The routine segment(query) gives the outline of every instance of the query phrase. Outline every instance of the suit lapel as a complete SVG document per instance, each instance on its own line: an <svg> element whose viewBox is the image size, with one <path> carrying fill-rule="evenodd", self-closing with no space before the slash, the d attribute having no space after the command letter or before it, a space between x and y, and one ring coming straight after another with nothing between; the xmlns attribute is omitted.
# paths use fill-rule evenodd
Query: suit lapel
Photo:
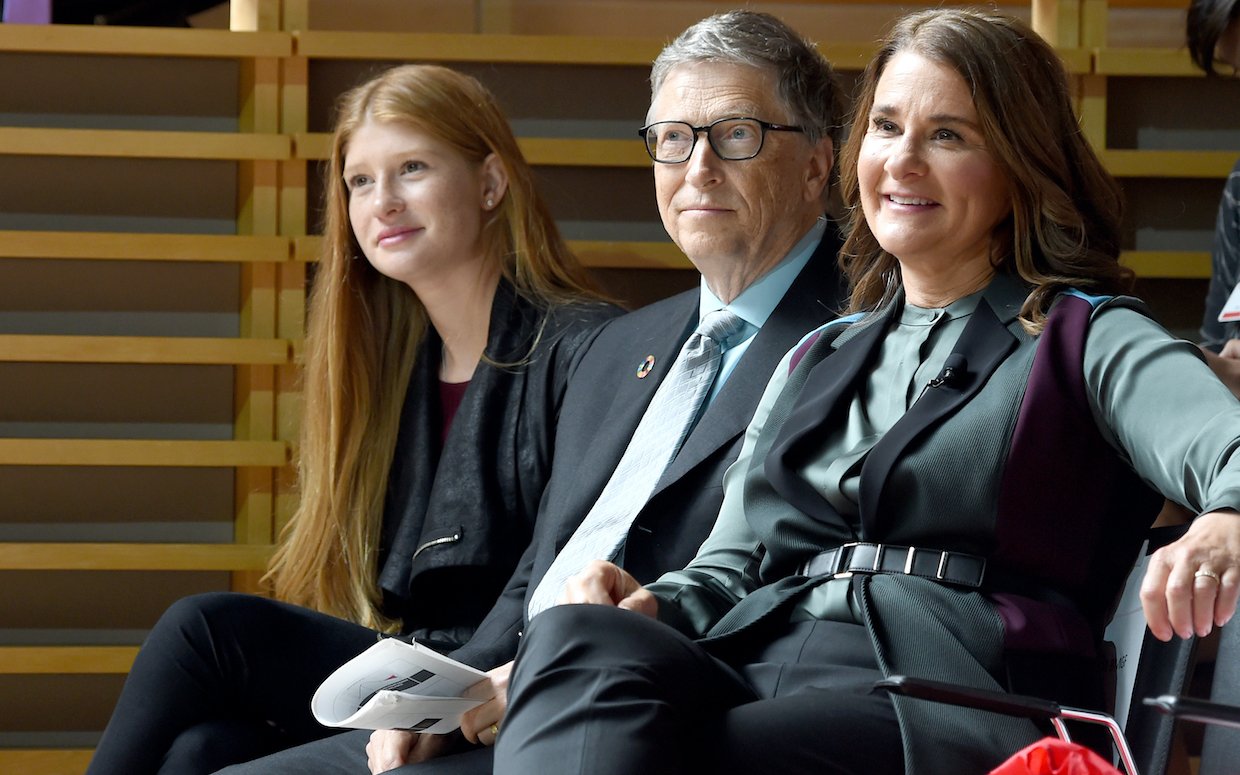
<svg viewBox="0 0 1240 775"><path fill-rule="evenodd" d="M839 244L837 231L829 227L815 252L749 346L719 394L706 410L661 478L651 498L744 432L778 363L803 335L836 316L842 303L842 292L837 281L835 265Z"/></svg>
<svg viewBox="0 0 1240 775"><path fill-rule="evenodd" d="M611 404L606 413L598 418L600 438L623 438L623 443L593 443L577 469L582 479L577 491L599 494L616 468L652 398L674 362L681 348L696 327L698 315L698 293L685 293L686 304L676 306L665 315L653 320L629 339L634 343L617 354L615 359L618 384ZM647 376L639 378L637 372L648 356L654 356L654 366ZM680 336L668 337L667 331L681 329ZM594 504L592 499L586 506L587 510Z"/></svg>
<svg viewBox="0 0 1240 775"><path fill-rule="evenodd" d="M859 506L865 536L882 537L881 498L883 487L895 463L912 441L934 424L939 422L973 397L1003 361L1017 346L1017 340L998 318L987 298L983 297L951 351L964 357L967 371L959 384L946 384L926 389L905 414L872 449L863 465L860 479Z"/></svg>
<svg viewBox="0 0 1240 775"><path fill-rule="evenodd" d="M856 389L857 382L866 375L881 346L890 316L899 305L891 305L888 310L853 336L834 353L814 367L808 376L797 401L772 446L765 465L766 474L773 488L800 511L828 522L838 515L817 489L797 473L804 453L814 451L813 442L822 435L817 431L847 406Z"/></svg>

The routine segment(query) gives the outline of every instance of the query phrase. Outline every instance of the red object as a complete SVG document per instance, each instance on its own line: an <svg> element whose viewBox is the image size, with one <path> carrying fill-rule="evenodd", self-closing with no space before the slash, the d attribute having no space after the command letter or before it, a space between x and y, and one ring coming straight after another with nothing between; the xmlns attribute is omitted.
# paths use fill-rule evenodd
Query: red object
<svg viewBox="0 0 1240 775"><path fill-rule="evenodd" d="M1120 775L1120 770L1091 750L1080 745L1055 738L1046 738L1020 750L988 775Z"/></svg>

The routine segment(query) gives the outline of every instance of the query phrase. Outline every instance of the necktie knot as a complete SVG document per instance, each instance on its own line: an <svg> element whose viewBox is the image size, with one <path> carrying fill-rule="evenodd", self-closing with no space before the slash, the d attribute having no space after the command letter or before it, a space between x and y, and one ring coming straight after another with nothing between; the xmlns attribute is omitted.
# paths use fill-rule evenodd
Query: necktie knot
<svg viewBox="0 0 1240 775"><path fill-rule="evenodd" d="M730 338L742 330L746 323L744 319L727 309L720 309L708 313L702 320L696 330L697 333L712 340L723 349Z"/></svg>

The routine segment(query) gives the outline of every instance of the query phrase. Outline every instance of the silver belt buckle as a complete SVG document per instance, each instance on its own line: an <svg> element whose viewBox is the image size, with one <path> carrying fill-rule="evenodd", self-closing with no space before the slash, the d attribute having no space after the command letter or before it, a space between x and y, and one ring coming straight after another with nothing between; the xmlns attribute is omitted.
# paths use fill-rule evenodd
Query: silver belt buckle
<svg viewBox="0 0 1240 775"><path fill-rule="evenodd" d="M852 550L860 542L850 542L840 546L837 550L840 554L840 558L839 565L847 568L848 563L851 558ZM831 578L835 579L850 578L855 574L850 570L844 569L836 572Z"/></svg>
<svg viewBox="0 0 1240 775"><path fill-rule="evenodd" d="M942 551L939 561L936 573L936 580L941 581L945 579L945 572L947 568L947 564L949 559L949 551Z"/></svg>

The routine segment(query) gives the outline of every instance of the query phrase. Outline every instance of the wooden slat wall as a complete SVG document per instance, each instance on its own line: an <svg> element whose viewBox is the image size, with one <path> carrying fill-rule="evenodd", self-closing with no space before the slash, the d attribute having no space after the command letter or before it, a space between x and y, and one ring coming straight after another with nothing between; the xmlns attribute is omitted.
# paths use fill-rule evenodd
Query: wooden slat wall
<svg viewBox="0 0 1240 775"><path fill-rule="evenodd" d="M106 68L112 56L235 59L242 74L235 132L71 128L35 126L0 127L0 156L119 158L145 163L172 158L233 164L237 181L236 234L158 234L94 231L0 230L0 261L101 261L121 267L137 262L232 265L240 272L239 337L56 335L0 332L0 363L22 368L44 364L137 364L171 368L224 367L234 372L236 419L232 440L76 438L0 438L0 468L105 469L137 467L156 471L185 468L234 470L236 525L233 543L0 541L0 574L151 574L154 582L166 574L197 574L206 578L234 577L233 588L254 590L272 550L276 479L287 489L292 432L276 436L274 410L277 369L293 373L302 335L299 326L277 327L276 279L280 265L289 267L293 297L303 298L304 264L293 261L293 239L278 232L279 167L292 159L293 134L279 131L280 68L293 54L293 36L276 28L252 31L0 26L0 51L95 57ZM84 644L0 644L0 688L24 675L37 675L49 681L85 674L120 677L128 670L137 645L91 645L88 633ZM0 771L11 773L81 773L90 750L33 748L0 751ZM30 727L7 713L0 735ZM160 513L140 516L159 522ZM203 497L186 491L187 501ZM10 696L0 701L15 708ZM296 300L289 308L299 316Z"/></svg>
<svg viewBox="0 0 1240 775"><path fill-rule="evenodd" d="M236 234L151 234L128 231L0 230L0 261L90 261L230 265L239 270L238 334L233 337L58 335L0 331L0 366L32 364L129 364L228 368L235 379L235 411L231 440L0 438L0 466L219 468L235 471L233 543L0 541L0 573L227 572L235 589L254 590L279 530L295 507L290 463L300 404L296 369L304 330L306 276L320 243L312 234L316 167L327 155L330 136L314 122L316 69L336 63L380 66L407 60L440 61L467 67L630 68L638 77L674 29L653 35L597 34L512 34L513 30L555 7L555 0L483 0L471 25L480 32L360 32L317 29L312 0L233 0L232 31L0 26L0 53L93 57L161 57L236 61L240 73L235 132L0 126L0 156L201 160L234 165L237 183ZM1055 41L1076 83L1083 128L1114 173L1131 180L1216 181L1229 171L1240 150L1145 150L1108 145L1108 78L1195 78L1184 50L1108 48L1106 28L1115 9L1171 9L1181 0L1033 0L1011 0L1003 5L1028 15L1043 34ZM640 174L650 163L637 142L606 137L520 137L531 163L550 174L590 175L605 185L619 175ZM122 675L133 659L134 645L0 644L0 676ZM586 238L570 240L588 265L603 272L691 268L670 241ZM1127 250L1122 259L1144 278L1199 281L1209 274L1209 255L1200 249ZM41 749L0 750L0 772L80 773L89 751ZM841 70L854 75L870 57L872 41L823 38L822 45ZM818 11L814 1L758 4L805 19ZM856 0L869 13L895 15L897 6ZM634 15L653 9L648 0L626 0Z"/></svg>
<svg viewBox="0 0 1240 775"><path fill-rule="evenodd" d="M1117 138L1125 124L1137 123L1140 128L1143 118L1130 118L1114 110L1115 95L1138 78L1161 84L1156 99L1174 96L1180 85L1195 86L1205 77L1192 64L1183 41L1185 3L1162 0L1080 0L1077 46L1092 53L1091 73L1081 78L1081 113L1083 128L1110 171L1122 180L1128 200L1130 238L1139 244L1151 227L1142 222L1153 209L1143 200L1163 188L1167 200L1158 206L1183 215L1179 228L1186 233L1194 222L1202 233L1211 225L1222 183L1240 157L1240 142L1225 150L1194 148L1132 148ZM1193 336L1200 321L1200 306L1186 312L1166 302L1158 304L1160 290L1176 301L1182 299L1182 281L1207 279L1212 271L1207 241L1203 240L1179 250L1147 247L1125 251L1120 259L1141 277L1140 292L1148 298L1168 326L1180 325L1183 335ZM1212 104L1195 105L1188 112L1172 107L1159 111L1168 124L1218 126L1207 114L1217 111L1230 117L1229 125L1240 130L1240 88L1224 79L1216 79ZM1160 48L1115 46L1117 32L1127 14L1147 14L1160 9L1165 11L1166 24L1175 30L1169 46ZM1144 130L1152 133L1161 127L1157 125ZM1204 192L1189 200L1190 192Z"/></svg>

